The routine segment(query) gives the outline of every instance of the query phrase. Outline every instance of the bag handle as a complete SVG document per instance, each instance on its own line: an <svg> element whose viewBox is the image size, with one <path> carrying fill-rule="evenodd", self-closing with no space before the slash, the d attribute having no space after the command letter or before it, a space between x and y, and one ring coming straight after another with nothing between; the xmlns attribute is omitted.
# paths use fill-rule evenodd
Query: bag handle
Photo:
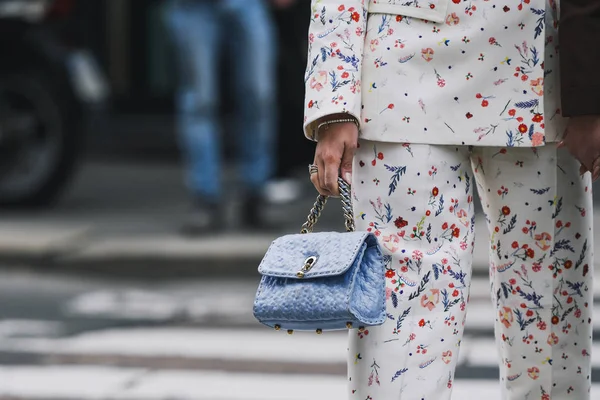
<svg viewBox="0 0 600 400"><path fill-rule="evenodd" d="M353 232L355 228L351 198L351 189L349 184L340 177L338 177L338 183L341 200L342 208L344 215L346 232ZM307 222L304 223L300 232L303 234L309 233L313 231L314 226L317 222L328 199L329 196L319 195L316 200L307 218Z"/></svg>

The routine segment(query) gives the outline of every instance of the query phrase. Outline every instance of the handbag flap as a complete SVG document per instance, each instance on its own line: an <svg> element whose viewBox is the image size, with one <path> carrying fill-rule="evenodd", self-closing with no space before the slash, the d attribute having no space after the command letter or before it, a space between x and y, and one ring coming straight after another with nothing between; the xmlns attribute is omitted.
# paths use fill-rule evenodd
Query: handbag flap
<svg viewBox="0 0 600 400"><path fill-rule="evenodd" d="M367 246L377 245L377 240L373 234L368 232L319 232L315 233L286 235L273 241L258 268L260 274L268 276L298 279L297 273L303 269L307 259L311 257L316 257L309 270L304 271L303 280L316 277L333 276L346 272L353 264L366 241Z"/></svg>

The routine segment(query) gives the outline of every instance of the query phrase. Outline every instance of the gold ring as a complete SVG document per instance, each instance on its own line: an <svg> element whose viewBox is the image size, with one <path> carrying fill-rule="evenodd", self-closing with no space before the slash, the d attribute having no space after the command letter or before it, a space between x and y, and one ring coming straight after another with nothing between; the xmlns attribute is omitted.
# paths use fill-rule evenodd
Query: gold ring
<svg viewBox="0 0 600 400"><path fill-rule="evenodd" d="M309 170L309 174L311 175L318 172L318 168L317 165L313 164L311 164L308 166Z"/></svg>

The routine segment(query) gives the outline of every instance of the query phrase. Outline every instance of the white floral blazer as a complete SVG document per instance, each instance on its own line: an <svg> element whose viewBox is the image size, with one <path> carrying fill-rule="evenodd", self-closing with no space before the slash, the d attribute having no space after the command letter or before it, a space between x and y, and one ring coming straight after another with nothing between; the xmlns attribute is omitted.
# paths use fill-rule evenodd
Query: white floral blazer
<svg viewBox="0 0 600 400"><path fill-rule="evenodd" d="M312 15L309 33L309 58L306 72L305 135L313 139L317 120L330 114L349 113L360 121L362 138L389 142L492 146L541 146L562 136L566 119L561 116L558 74L558 8L555 0L312 0Z"/></svg>

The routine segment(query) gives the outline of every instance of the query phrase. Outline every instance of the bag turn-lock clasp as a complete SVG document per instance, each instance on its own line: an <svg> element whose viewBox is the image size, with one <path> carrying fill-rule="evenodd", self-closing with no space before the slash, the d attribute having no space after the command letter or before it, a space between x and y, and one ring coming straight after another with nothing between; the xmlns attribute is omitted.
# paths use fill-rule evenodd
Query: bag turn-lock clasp
<svg viewBox="0 0 600 400"><path fill-rule="evenodd" d="M304 264L302 268L297 272L296 276L299 278L304 278L306 272L307 272L313 267L317 260L317 256L311 256L306 259Z"/></svg>

